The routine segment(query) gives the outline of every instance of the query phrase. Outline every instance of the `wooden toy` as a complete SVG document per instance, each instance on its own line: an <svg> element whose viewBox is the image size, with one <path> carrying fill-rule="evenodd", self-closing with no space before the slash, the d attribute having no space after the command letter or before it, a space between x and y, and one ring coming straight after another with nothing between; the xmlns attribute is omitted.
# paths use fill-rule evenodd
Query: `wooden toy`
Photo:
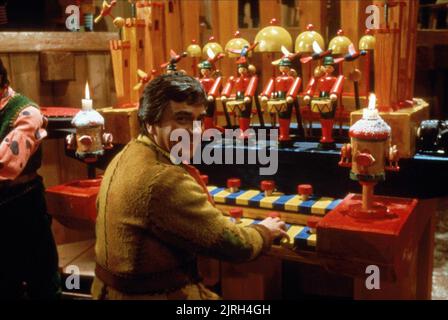
<svg viewBox="0 0 448 320"><path fill-rule="evenodd" d="M306 31L304 31L298 35L295 41L295 52L301 55L303 60L301 60L302 64L302 76L304 80L307 84L309 80L313 75L313 69L317 66L316 59L309 60L309 58L305 59L305 57L315 56L320 51L324 51L320 48L325 48L325 43L322 35L315 31L313 24L308 24L306 27ZM317 45L314 44L316 41Z"/></svg>
<svg viewBox="0 0 448 320"><path fill-rule="evenodd" d="M334 71L334 60L332 56L324 56L323 67L317 67L315 74L310 80L305 91L304 102L307 104L311 104L311 111L320 115L320 121L322 129L322 137L320 141L319 147L325 149L331 149L335 147L334 140L332 136L332 132L335 119L336 109L342 93L344 80L344 75L339 75L338 77L331 75ZM318 93L318 97L314 98L315 93Z"/></svg>
<svg viewBox="0 0 448 320"><path fill-rule="evenodd" d="M191 64L192 75L195 77L197 77L197 59L201 57L202 55L202 50L200 46L198 45L196 40L194 38L191 42L191 44L187 47L186 51L188 55L188 57L192 58L192 66Z"/></svg>
<svg viewBox="0 0 448 320"><path fill-rule="evenodd" d="M252 105L254 101L254 97L258 82L258 76L249 74L248 54L259 44L255 43L250 46L245 46L240 50L234 50L231 52L241 55L236 61L238 70L238 76L233 76L228 79L221 93L221 100L225 113L233 112L238 115L239 126L241 130L241 134L240 138L244 139L248 139L248 134L245 130L249 129L252 110ZM259 117L262 119L261 110L258 110ZM228 120L229 116L225 116Z"/></svg>
<svg viewBox="0 0 448 320"><path fill-rule="evenodd" d="M271 116L271 120L272 126L275 126L277 114L280 129L279 142L284 143L291 140L289 133L290 129L291 117L293 109L296 111L297 121L300 131L304 131L301 127L302 122L300 117L299 106L297 97L301 84L301 78L290 74L292 62L299 54L292 54L284 47L282 47L283 57L271 63L279 67L280 74L276 77L270 79L260 96L262 104Z"/></svg>
<svg viewBox="0 0 448 320"><path fill-rule="evenodd" d="M216 100L222 88L222 77L216 74L216 62L223 58L225 55L222 53L215 54L211 48L208 48L208 59L201 62L198 66L199 67L201 76L200 75L199 81L203 87L207 95L206 115L203 120L204 128L205 130L213 128L217 128L221 130L223 128L216 126Z"/></svg>
<svg viewBox="0 0 448 320"><path fill-rule="evenodd" d="M151 75L149 75L145 72L142 70L138 69L137 72L137 73L139 80L137 84L133 87L134 90L139 91L151 80L153 79L157 72L158 71L154 69L151 71Z"/></svg>
<svg viewBox="0 0 448 320"><path fill-rule="evenodd" d="M115 19L113 15L112 16L112 11L115 6L117 3L117 1L116 0L112 0L109 4L106 0L104 0L102 4L102 8L100 14L94 19L95 24L99 23L102 19L108 16L109 16L113 19Z"/></svg>
<svg viewBox="0 0 448 320"><path fill-rule="evenodd" d="M108 149L112 148L112 134L104 132L104 118L98 112L93 109L93 102L90 98L90 94L88 84L86 84L85 95L85 99L82 100L82 110L78 112L72 120L72 124L76 129L76 133L66 136L67 148L76 150L76 156L87 163L96 162L99 156L104 155L104 149Z"/></svg>
<svg viewBox="0 0 448 320"><path fill-rule="evenodd" d="M358 48L359 46L359 50L362 50L366 52L363 71L364 75L364 84L363 95L368 95L368 92L374 92L374 60L375 38L371 29L366 29L365 34L360 38Z"/></svg>
<svg viewBox="0 0 448 320"><path fill-rule="evenodd" d="M170 60L160 65L161 70L162 69L165 69L165 71L167 74L172 73L178 71L177 68L177 64L180 60L188 55L187 52L182 52L181 54L177 54L174 50L171 50L170 53ZM184 70L180 70L180 72L185 72Z"/></svg>
<svg viewBox="0 0 448 320"><path fill-rule="evenodd" d="M363 111L363 118L355 123L350 129L349 134L351 138L351 143L345 145L341 151L341 160L339 164L344 167L351 167L350 179L359 181L362 186L362 203L353 202L350 206L349 214L355 217L370 218L385 218L389 213L388 208L379 203L374 202L373 190L375 185L379 182L385 180L385 170L394 171L399 171L398 160L398 151L395 145L391 146L391 128L387 124L380 116L375 106L375 95L372 94L369 100L369 107Z"/></svg>

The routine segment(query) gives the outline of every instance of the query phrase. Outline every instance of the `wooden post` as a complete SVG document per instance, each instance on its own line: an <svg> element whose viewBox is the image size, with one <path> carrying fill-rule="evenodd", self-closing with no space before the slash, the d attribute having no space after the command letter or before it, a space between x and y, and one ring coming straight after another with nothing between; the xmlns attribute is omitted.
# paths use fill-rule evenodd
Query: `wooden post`
<svg viewBox="0 0 448 320"><path fill-rule="evenodd" d="M182 38L182 51L185 51L189 44L190 44L193 38L199 41L200 35L200 20L199 22L200 0L190 0L188 1L181 1L180 3ZM186 58L181 60L179 65L181 70L182 69L186 70L188 74L193 75L191 68L192 60L196 61L196 63L193 63L194 67L194 70L197 70L196 64L198 62L196 58Z"/></svg>
<svg viewBox="0 0 448 320"><path fill-rule="evenodd" d="M185 50L182 39L184 31L181 24L181 7L180 0L165 0L165 28L163 32L165 40L165 48L166 56L164 57L164 61L168 61L169 57L169 53L171 49L180 54ZM182 69L183 64L182 63L183 58L178 65L178 70Z"/></svg>
<svg viewBox="0 0 448 320"><path fill-rule="evenodd" d="M238 1L212 1L212 22L213 34L224 49L227 42L234 37L234 33L238 30ZM218 69L221 70L224 77L224 82L229 77L235 74L236 67L235 66L234 59L230 59L226 57L218 63Z"/></svg>
<svg viewBox="0 0 448 320"><path fill-rule="evenodd" d="M341 27L344 31L344 33L353 43L356 49L358 49L358 45L360 38L364 35L366 28L366 20L367 16L365 12L366 11L366 7L372 4L372 0L364 0L354 1L344 0L340 1ZM342 62L345 64L344 68L345 70L344 75L347 77L354 69L365 70L361 67L365 64L366 57L362 57L352 62ZM344 85L344 93L353 92L353 87L349 81L346 81ZM364 79L369 76L363 73L360 82L361 88L367 80ZM362 92L366 92L364 89Z"/></svg>
<svg viewBox="0 0 448 320"><path fill-rule="evenodd" d="M167 57L167 52L165 48L166 47L164 34L166 29L165 26L165 3L158 1L151 1L151 23L149 27L150 29L151 44L152 67L154 69L159 69L159 66L166 61ZM145 71L149 72L152 70L147 70ZM147 59L151 58L151 57L147 57Z"/></svg>
<svg viewBox="0 0 448 320"><path fill-rule="evenodd" d="M111 54L114 74L114 78L117 98L117 105L130 104L130 96L129 96L131 88L130 83L130 70L129 66L130 60L130 43L127 41L116 40L112 40L110 44L111 48Z"/></svg>
<svg viewBox="0 0 448 320"><path fill-rule="evenodd" d="M144 47L145 41L145 20L138 20L134 18L127 18L125 24L123 38L125 41L129 41L130 49L130 53L129 68L130 72L129 77L130 90L129 94L131 103L138 103L139 99L139 92L132 89L139 81L137 73L137 69L144 69L145 67Z"/></svg>

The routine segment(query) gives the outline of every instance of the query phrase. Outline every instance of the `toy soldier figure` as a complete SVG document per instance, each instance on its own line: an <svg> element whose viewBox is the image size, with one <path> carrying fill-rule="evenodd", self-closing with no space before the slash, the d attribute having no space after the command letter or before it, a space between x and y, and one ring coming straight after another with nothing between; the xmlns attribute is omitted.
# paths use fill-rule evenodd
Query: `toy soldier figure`
<svg viewBox="0 0 448 320"><path fill-rule="evenodd" d="M267 105L268 111L271 115L272 123L274 126L277 113L278 115L278 119L280 130L279 142L282 143L290 141L290 135L289 135L292 110L296 102L297 104L297 96L301 83L301 77L292 77L291 72L292 59L296 56L285 56L278 61L275 61L271 64L279 66L280 75L275 78L271 78L261 95L263 104ZM296 103L296 112L298 112L298 106Z"/></svg>
<svg viewBox="0 0 448 320"><path fill-rule="evenodd" d="M236 61L237 65L238 75L237 77L231 76L225 85L221 95L221 100L223 104L226 117L228 117L228 112L237 112L239 117L239 126L242 132L241 138L248 138L246 131L250 126L250 120L252 109L253 98L258 84L258 76L249 73L249 66L247 56L248 53L255 48L256 44L250 47L246 46L240 51L241 56ZM234 96L232 98L232 91L234 92Z"/></svg>
<svg viewBox="0 0 448 320"><path fill-rule="evenodd" d="M215 55L210 48L208 53L209 57L208 59L201 62L199 66L201 77L198 79L204 89L207 96L206 109L206 114L203 120L204 125L204 129L219 128L217 129L222 130L222 127L217 127L215 122L216 102L216 98L221 90L222 78L223 77L219 76L215 77L216 73L215 63L224 57L224 54Z"/></svg>
<svg viewBox="0 0 448 320"><path fill-rule="evenodd" d="M307 105L311 103L311 111L320 113L320 120L322 128L322 137L320 140L319 148L330 149L336 147L332 136L332 132L337 105L337 102L341 95L343 88L344 76L342 75L337 77L333 75L334 69L334 60L332 56L325 56L323 62L323 66L316 68L314 75L310 80L305 91L304 101ZM315 93L318 93L318 97L314 98Z"/></svg>
<svg viewBox="0 0 448 320"><path fill-rule="evenodd" d="M0 266L0 298L13 299L27 298L36 299L51 299L59 297L60 293L57 252L51 229L51 219L47 213L42 178L36 173L41 165L41 153L40 144L47 134L45 129L46 121L36 104L24 96L15 92L9 85L7 71L0 59L0 211L1 215L0 248L2 259Z"/></svg>

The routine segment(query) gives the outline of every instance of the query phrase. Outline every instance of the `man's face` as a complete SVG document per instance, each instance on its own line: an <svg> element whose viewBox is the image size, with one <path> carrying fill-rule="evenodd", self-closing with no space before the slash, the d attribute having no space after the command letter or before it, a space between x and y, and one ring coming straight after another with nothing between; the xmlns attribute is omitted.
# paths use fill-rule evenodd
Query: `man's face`
<svg viewBox="0 0 448 320"><path fill-rule="evenodd" d="M192 158L196 149L200 144L197 146L193 146L193 132L201 137L201 127L193 128L193 121L201 121L206 109L203 104L189 105L184 102L177 103L179 102L170 101L168 107L164 109L160 122L154 125L147 125L147 130L157 144L163 149L168 152L170 152L172 147L183 140L180 138L176 141L170 141L170 137L172 132L177 129L184 129L190 138L189 141L183 141L183 143L190 143L190 153L185 157Z"/></svg>

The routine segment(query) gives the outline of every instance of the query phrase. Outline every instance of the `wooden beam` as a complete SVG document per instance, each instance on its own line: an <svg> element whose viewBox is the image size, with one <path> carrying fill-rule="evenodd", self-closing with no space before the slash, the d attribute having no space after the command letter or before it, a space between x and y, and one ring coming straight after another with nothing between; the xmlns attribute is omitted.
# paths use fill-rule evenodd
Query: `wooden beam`
<svg viewBox="0 0 448 320"><path fill-rule="evenodd" d="M118 39L118 33L104 32L83 33L77 32L0 32L0 53L24 52L35 52L55 50L72 51L109 51L109 40Z"/></svg>

